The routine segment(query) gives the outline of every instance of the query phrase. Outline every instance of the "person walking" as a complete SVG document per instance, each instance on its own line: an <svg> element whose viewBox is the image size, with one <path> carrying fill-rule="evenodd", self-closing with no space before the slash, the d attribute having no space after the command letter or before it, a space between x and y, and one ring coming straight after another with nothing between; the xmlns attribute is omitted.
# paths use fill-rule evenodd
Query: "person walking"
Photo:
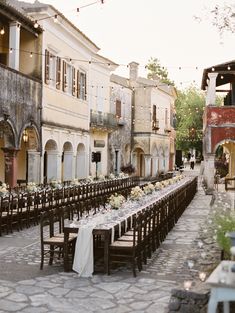
<svg viewBox="0 0 235 313"><path fill-rule="evenodd" d="M196 160L194 155L192 155L190 159L190 169L192 169L193 171L195 163Z"/></svg>

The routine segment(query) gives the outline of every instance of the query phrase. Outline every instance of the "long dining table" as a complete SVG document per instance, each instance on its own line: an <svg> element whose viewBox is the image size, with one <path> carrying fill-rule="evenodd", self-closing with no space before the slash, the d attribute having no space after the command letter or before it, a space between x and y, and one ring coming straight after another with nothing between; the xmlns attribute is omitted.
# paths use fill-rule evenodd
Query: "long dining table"
<svg viewBox="0 0 235 313"><path fill-rule="evenodd" d="M86 277L91 277L94 270L94 259L93 238L97 235L102 235L104 244L103 247L104 273L109 274L109 244L115 240L115 236L121 236L121 232L126 230L126 228L132 224L132 219L135 214L145 209L166 197L167 197L182 189L187 189L186 187L193 183L194 178L190 177L187 177L176 183L153 193L145 196L140 201L128 201L124 203L121 209L117 210L111 210L110 207L105 207L93 215L92 210L90 215L84 216L81 220L72 222L72 223L64 227L64 238L65 242L64 261L64 271L70 271L69 262L68 239L70 233L78 233L74 256L73 266L73 270L77 272L79 276Z"/></svg>

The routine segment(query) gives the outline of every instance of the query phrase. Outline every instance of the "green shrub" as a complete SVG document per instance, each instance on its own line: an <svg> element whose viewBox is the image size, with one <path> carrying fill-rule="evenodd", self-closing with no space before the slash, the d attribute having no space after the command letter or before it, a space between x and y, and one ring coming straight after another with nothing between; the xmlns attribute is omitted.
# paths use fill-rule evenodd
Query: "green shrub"
<svg viewBox="0 0 235 313"><path fill-rule="evenodd" d="M226 236L227 231L228 232L235 231L235 216L229 212L227 212L222 215L216 214L214 217L214 222L217 232L217 242L221 249L223 249L226 253L230 254L230 250L231 244L230 238Z"/></svg>

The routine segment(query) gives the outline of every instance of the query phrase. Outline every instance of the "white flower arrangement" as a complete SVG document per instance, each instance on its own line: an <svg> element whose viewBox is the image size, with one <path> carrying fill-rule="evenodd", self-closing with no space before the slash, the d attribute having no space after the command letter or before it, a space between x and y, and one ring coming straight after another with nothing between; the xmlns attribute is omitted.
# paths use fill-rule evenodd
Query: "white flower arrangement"
<svg viewBox="0 0 235 313"><path fill-rule="evenodd" d="M37 192L38 189L36 183L34 182L28 182L26 188L27 191L31 193L36 192Z"/></svg>
<svg viewBox="0 0 235 313"><path fill-rule="evenodd" d="M74 179L71 181L71 185L76 186L80 185L80 181L79 183L78 179Z"/></svg>
<svg viewBox="0 0 235 313"><path fill-rule="evenodd" d="M144 194L143 190L138 186L137 186L135 188L134 186L131 190L130 197L132 200L139 200Z"/></svg>
<svg viewBox="0 0 235 313"><path fill-rule="evenodd" d="M105 176L102 174L101 173L98 177L99 182L100 181L104 181L105 180Z"/></svg>
<svg viewBox="0 0 235 313"><path fill-rule="evenodd" d="M146 195L149 194L151 194L155 189L153 184L149 183L145 186L144 186L143 190Z"/></svg>
<svg viewBox="0 0 235 313"><path fill-rule="evenodd" d="M120 172L118 176L120 178L125 178L130 176L126 173L122 172Z"/></svg>
<svg viewBox="0 0 235 313"><path fill-rule="evenodd" d="M0 196L4 196L8 194L7 185L8 184L2 183L2 185L0 187Z"/></svg>
<svg viewBox="0 0 235 313"><path fill-rule="evenodd" d="M165 180L161 182L163 186L163 187L167 187L169 184L168 180Z"/></svg>
<svg viewBox="0 0 235 313"><path fill-rule="evenodd" d="M164 187L163 186L161 182L156 182L155 184L155 188L156 190L160 190Z"/></svg>
<svg viewBox="0 0 235 313"><path fill-rule="evenodd" d="M119 209L125 201L125 197L121 195L118 195L116 192L115 194L110 196L109 199L109 204L110 204L112 209Z"/></svg>
<svg viewBox="0 0 235 313"><path fill-rule="evenodd" d="M57 189L62 188L61 181L62 180L51 180L50 185L51 183L52 188L56 188Z"/></svg>
<svg viewBox="0 0 235 313"><path fill-rule="evenodd" d="M92 183L94 180L92 176L88 176L86 179L87 184L88 183Z"/></svg>
<svg viewBox="0 0 235 313"><path fill-rule="evenodd" d="M115 175L112 173L109 174L109 179L115 179Z"/></svg>

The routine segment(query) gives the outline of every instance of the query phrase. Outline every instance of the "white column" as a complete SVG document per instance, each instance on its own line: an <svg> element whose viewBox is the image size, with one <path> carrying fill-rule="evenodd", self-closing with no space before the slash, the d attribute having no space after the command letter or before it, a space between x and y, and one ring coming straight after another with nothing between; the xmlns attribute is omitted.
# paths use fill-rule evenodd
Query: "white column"
<svg viewBox="0 0 235 313"><path fill-rule="evenodd" d="M152 176L156 176L158 171L158 157L152 157Z"/></svg>
<svg viewBox="0 0 235 313"><path fill-rule="evenodd" d="M73 152L69 151L65 151L64 154L64 167L63 180L67 181L68 180L72 180L72 175L73 177L72 173L73 163Z"/></svg>
<svg viewBox="0 0 235 313"><path fill-rule="evenodd" d="M216 78L218 75L218 73L208 73L209 81L208 80L208 85L206 97L206 105L215 105L216 95Z"/></svg>
<svg viewBox="0 0 235 313"><path fill-rule="evenodd" d="M165 157L165 172L169 171L169 155Z"/></svg>
<svg viewBox="0 0 235 313"><path fill-rule="evenodd" d="M47 151L47 180L48 182L53 179L60 179L60 174L59 176L60 170L60 168L59 163L61 159L57 151Z"/></svg>
<svg viewBox="0 0 235 313"><path fill-rule="evenodd" d="M9 54L9 67L15 69L15 70L19 70L19 62L20 50L19 52L20 46L20 25L19 23L14 21L10 23L9 43L9 48L12 48L12 52L10 53Z"/></svg>
<svg viewBox="0 0 235 313"><path fill-rule="evenodd" d="M31 150L28 150L28 181L31 182L39 183L40 181L40 152Z"/></svg>
<svg viewBox="0 0 235 313"><path fill-rule="evenodd" d="M215 155L213 154L208 154L204 155L204 179L206 183L207 189L207 194L212 194L212 193L214 189L214 180L215 170L214 163Z"/></svg>
<svg viewBox="0 0 235 313"><path fill-rule="evenodd" d="M147 155L144 155L145 167L145 175L143 176L147 177L151 176L151 156Z"/></svg>

